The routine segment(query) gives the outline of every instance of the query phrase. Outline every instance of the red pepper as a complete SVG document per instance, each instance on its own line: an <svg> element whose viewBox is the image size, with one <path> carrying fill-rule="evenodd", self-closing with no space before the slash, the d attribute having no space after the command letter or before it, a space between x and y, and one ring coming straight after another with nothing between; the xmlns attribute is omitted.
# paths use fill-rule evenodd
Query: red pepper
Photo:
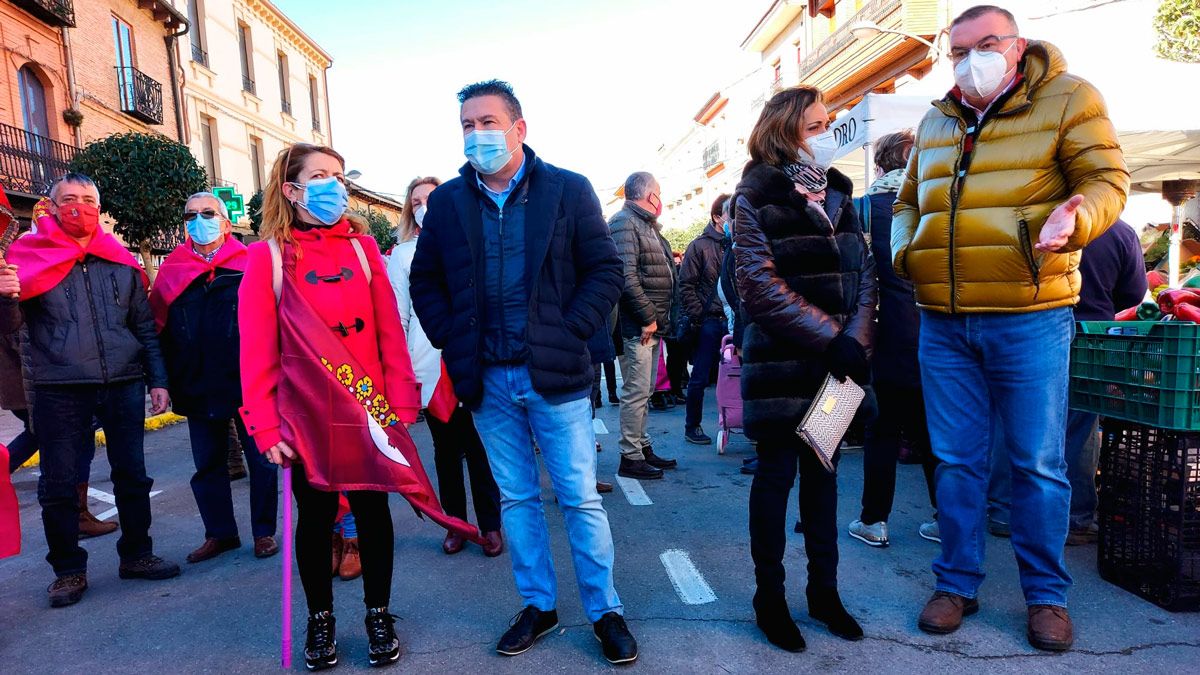
<svg viewBox="0 0 1200 675"><path fill-rule="evenodd" d="M1200 293L1190 289L1172 289L1161 293L1158 297L1158 301L1160 308L1164 314L1174 314L1179 306L1186 305L1200 305Z"/></svg>
<svg viewBox="0 0 1200 675"><path fill-rule="evenodd" d="M1181 304L1175 306L1174 312L1176 319L1183 321L1190 321L1196 323L1200 323L1200 306L1188 304Z"/></svg>
<svg viewBox="0 0 1200 675"><path fill-rule="evenodd" d="M1115 321L1133 321L1138 319L1137 313L1140 306L1135 306L1124 310L1123 310L1115 315Z"/></svg>
<svg viewBox="0 0 1200 675"><path fill-rule="evenodd" d="M1156 270L1153 270L1147 273L1147 277L1148 287L1152 289L1160 286L1164 286L1168 284L1167 276Z"/></svg>

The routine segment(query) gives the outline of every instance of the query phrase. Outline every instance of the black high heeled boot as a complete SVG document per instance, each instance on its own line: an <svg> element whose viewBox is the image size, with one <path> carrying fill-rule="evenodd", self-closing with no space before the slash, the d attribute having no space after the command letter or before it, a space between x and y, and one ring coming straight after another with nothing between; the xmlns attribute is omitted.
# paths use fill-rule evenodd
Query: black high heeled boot
<svg viewBox="0 0 1200 675"><path fill-rule="evenodd" d="M863 630L856 620L845 609L836 588L815 587L809 586L806 591L809 615L813 618L826 624L832 634L843 639L851 641L861 640L864 636Z"/></svg>
<svg viewBox="0 0 1200 675"><path fill-rule="evenodd" d="M756 623L769 642L780 648L790 652L803 652L806 648L806 643L797 625L791 616L784 595L766 595L756 592L753 601L756 617Z"/></svg>

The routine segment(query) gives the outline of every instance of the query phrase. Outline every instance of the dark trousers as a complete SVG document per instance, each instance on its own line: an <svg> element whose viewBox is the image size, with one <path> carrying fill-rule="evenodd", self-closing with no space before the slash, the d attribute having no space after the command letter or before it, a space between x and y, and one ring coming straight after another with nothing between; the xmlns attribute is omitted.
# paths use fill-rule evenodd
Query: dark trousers
<svg viewBox="0 0 1200 675"><path fill-rule="evenodd" d="M808 561L808 586L816 588L836 588L838 557L837 539L838 535L836 507L837 497L836 476L827 472L811 450L797 436L760 438L757 446L758 466L751 487L749 501L749 525L751 549L758 592L767 595L781 595L784 591L785 570L783 563L787 533L790 529L785 522L790 491L796 480L797 470L800 476L799 509L804 528L805 548Z"/></svg>
<svg viewBox="0 0 1200 675"><path fill-rule="evenodd" d="M296 465L292 471L292 484L298 510L295 543L297 564L310 614L333 609L331 563L332 555L332 531L338 510L339 492L319 491L309 484L302 465ZM383 607L389 604L393 567L394 534L388 501L388 493L375 491L347 491L346 495L355 518L358 534L365 604L368 608Z"/></svg>
<svg viewBox="0 0 1200 675"><path fill-rule="evenodd" d="M687 364L691 356L687 343L683 341L667 338L663 340L667 350L666 357L667 373L671 388L671 392L677 395L682 395L689 382L687 370Z"/></svg>
<svg viewBox="0 0 1200 675"><path fill-rule="evenodd" d="M720 344L726 333L727 323L722 320L709 318L702 323L698 331L692 356L692 370L687 389L685 428L689 429L700 425L703 413L705 391L710 382L710 376L716 365L719 355Z"/></svg>
<svg viewBox="0 0 1200 675"><path fill-rule="evenodd" d="M239 536L234 514L228 464L230 439L228 418L209 419L193 416L187 420L196 472L191 479L191 486L205 529L205 537L224 539ZM276 468L258 450L248 435L240 418L235 418L237 433L245 452L250 484L250 510L253 537L272 536L276 531L278 488Z"/></svg>
<svg viewBox="0 0 1200 675"><path fill-rule="evenodd" d="M14 472L37 452L37 444L32 433L31 428L29 411L24 409L10 411L24 424L24 430L20 433L7 444L9 455L9 470L10 474Z"/></svg>
<svg viewBox="0 0 1200 675"><path fill-rule="evenodd" d="M463 460L465 455L475 512L481 532L499 531L501 527L499 489L492 473L484 448L476 430L470 412L464 408L457 408L448 423L444 423L427 413L426 418L434 445L435 465L441 504L446 514L467 520L466 495L463 472Z"/></svg>
<svg viewBox="0 0 1200 675"><path fill-rule="evenodd" d="M94 454L93 416L98 419L105 432L114 493L121 529L117 549L122 561L134 560L152 552L152 541L148 533L151 522L149 495L153 482L146 474L144 454L145 384L139 381L105 385L37 386L32 418L41 452L38 495L49 552L46 557L58 576L86 572L87 552L78 544L79 504L77 489L81 458Z"/></svg>
<svg viewBox="0 0 1200 675"><path fill-rule="evenodd" d="M601 363L593 364L594 374L592 394L594 400L601 395L601 374L603 374L607 381L607 392L611 400L617 397L616 370L615 360L609 360Z"/></svg>
<svg viewBox="0 0 1200 675"><path fill-rule="evenodd" d="M920 456L930 502L936 512L936 494L934 476L938 461L931 451L923 394L921 388L903 387L877 382L874 386L879 412L874 423L868 427L864 447L864 484L860 519L863 523L870 524L888 520L894 502L897 463L902 437L907 439L912 450Z"/></svg>

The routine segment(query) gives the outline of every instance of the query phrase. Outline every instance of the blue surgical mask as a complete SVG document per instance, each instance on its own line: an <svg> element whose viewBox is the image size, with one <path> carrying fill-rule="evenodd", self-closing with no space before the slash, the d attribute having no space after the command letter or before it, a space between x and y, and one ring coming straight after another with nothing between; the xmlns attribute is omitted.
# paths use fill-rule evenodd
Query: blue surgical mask
<svg viewBox="0 0 1200 675"><path fill-rule="evenodd" d="M730 220L726 219L723 223L724 234L726 238L732 240L732 232Z"/></svg>
<svg viewBox="0 0 1200 675"><path fill-rule="evenodd" d="M478 172L485 175L493 175L505 167L511 159L513 153L507 147L506 135L515 127L516 121L507 131L491 130L474 130L464 138L464 153L472 167Z"/></svg>
<svg viewBox="0 0 1200 675"><path fill-rule="evenodd" d="M218 216L207 218L201 215L198 215L190 221L186 221L186 229L189 236L194 243L202 246L210 244L217 240L220 237L222 228L222 219Z"/></svg>
<svg viewBox="0 0 1200 675"><path fill-rule="evenodd" d="M332 225L338 222L343 216L348 207L348 194L345 186L337 177L331 177L311 180L304 184L304 199L293 203L304 209L315 218L326 225ZM292 185L300 186L299 182Z"/></svg>

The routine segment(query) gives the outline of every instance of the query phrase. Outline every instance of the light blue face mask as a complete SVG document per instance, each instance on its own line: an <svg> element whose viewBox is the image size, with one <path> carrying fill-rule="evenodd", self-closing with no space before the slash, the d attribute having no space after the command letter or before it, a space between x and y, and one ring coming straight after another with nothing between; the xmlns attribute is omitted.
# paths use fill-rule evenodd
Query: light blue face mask
<svg viewBox="0 0 1200 675"><path fill-rule="evenodd" d="M325 225L332 225L341 220L348 206L348 194L345 185L334 176L326 178L314 179L303 185L304 195L303 201L295 201L295 205L305 209L311 215ZM302 185L298 183L291 183L298 187Z"/></svg>
<svg viewBox="0 0 1200 675"><path fill-rule="evenodd" d="M507 131L491 130L474 130L464 138L464 153L471 165L481 174L490 175L497 173L506 166L511 159L513 153L507 147L506 135L515 127L516 121Z"/></svg>
<svg viewBox="0 0 1200 675"><path fill-rule="evenodd" d="M220 237L222 228L222 220L220 216L215 216L211 218L207 218L202 215L198 215L191 220L186 222L186 229L189 236L194 243L202 246L210 244L217 240Z"/></svg>
<svg viewBox="0 0 1200 675"><path fill-rule="evenodd" d="M732 240L732 230L730 221L726 218L723 223L723 228L724 234L726 238Z"/></svg>

